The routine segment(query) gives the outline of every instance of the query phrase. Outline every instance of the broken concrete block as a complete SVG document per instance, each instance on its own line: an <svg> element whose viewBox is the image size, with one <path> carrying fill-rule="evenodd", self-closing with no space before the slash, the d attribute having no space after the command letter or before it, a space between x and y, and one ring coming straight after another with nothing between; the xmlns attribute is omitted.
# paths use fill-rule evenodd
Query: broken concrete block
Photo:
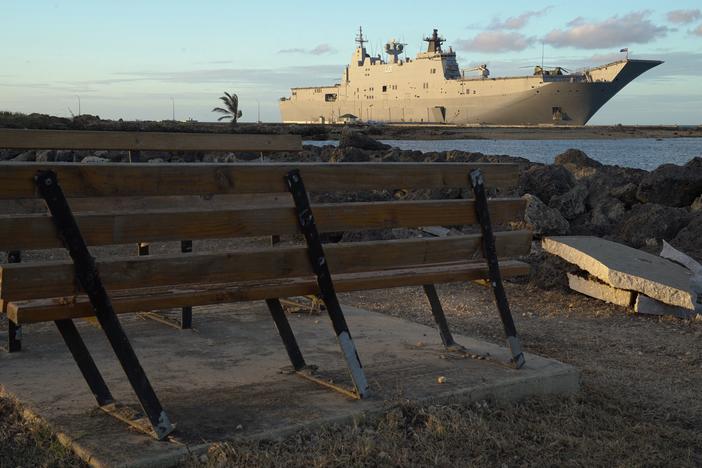
<svg viewBox="0 0 702 468"><path fill-rule="evenodd" d="M615 288L607 284L582 277L571 273L567 273L568 280L570 288L575 291L600 300L624 307L629 307L633 304L636 293L629 291Z"/></svg>
<svg viewBox="0 0 702 468"><path fill-rule="evenodd" d="M696 312L680 307L665 304L650 298L642 294L639 294L636 299L635 306L635 311L640 314L655 315L669 315L685 319L692 319L696 315Z"/></svg>
<svg viewBox="0 0 702 468"><path fill-rule="evenodd" d="M697 295L690 291L691 272L684 267L668 260L621 244L590 236L571 236L543 238L542 245L545 251L558 256L588 272L593 276L618 289L637 291L664 303L694 310Z"/></svg>

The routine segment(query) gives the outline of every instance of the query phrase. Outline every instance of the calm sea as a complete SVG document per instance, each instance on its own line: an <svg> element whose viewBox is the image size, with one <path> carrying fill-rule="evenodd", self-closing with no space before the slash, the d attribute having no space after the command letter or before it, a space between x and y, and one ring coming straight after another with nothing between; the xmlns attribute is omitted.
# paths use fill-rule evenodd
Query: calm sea
<svg viewBox="0 0 702 468"><path fill-rule="evenodd" d="M456 150L489 154L520 156L535 162L553 163L555 156L570 148L580 149L594 159L608 165L616 165L651 170L665 163L683 164L696 156L702 156L702 138L682 138L662 139L642 138L640 139L593 139L571 140L383 140L384 143L406 150L418 150L423 152ZM305 144L320 145L336 145L337 141L306 141Z"/></svg>

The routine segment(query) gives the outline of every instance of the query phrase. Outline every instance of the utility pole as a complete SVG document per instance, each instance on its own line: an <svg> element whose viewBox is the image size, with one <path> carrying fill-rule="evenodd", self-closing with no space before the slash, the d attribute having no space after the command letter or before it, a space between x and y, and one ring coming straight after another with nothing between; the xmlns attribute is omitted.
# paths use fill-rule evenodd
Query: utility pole
<svg viewBox="0 0 702 468"><path fill-rule="evenodd" d="M260 123L261 123L260 112L260 101L257 100L257 109L258 107L257 122Z"/></svg>
<svg viewBox="0 0 702 468"><path fill-rule="evenodd" d="M175 121L175 104L174 97L171 97L172 105L172 121Z"/></svg>
<svg viewBox="0 0 702 468"><path fill-rule="evenodd" d="M76 95L78 102L78 116L82 115L81 114L81 103L80 96L78 95Z"/></svg>

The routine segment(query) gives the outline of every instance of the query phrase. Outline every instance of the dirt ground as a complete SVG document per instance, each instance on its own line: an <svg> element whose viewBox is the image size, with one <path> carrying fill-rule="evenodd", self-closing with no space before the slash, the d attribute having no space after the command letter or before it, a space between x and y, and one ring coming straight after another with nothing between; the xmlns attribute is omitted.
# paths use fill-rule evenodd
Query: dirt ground
<svg viewBox="0 0 702 468"><path fill-rule="evenodd" d="M218 446L208 454L186 461L183 466L570 466L702 466L702 404L698 395L702 384L702 322L628 315L624 309L566 291L540 289L527 284L507 283L507 289L517 325L526 350L575 365L582 372L582 394L573 398L533 398L514 404L453 404L418 406L405 401L388 402L385 415L357 421L353 426L333 426L314 431L303 431L278 441L235 442ZM80 466L81 462L61 448L48 429L39 424L21 421L16 403L0 399L0 466ZM501 327L489 290L473 283L438 286L450 322L456 331L499 343L504 341ZM344 303L429 324L432 320L421 288L402 288L340 295Z"/></svg>

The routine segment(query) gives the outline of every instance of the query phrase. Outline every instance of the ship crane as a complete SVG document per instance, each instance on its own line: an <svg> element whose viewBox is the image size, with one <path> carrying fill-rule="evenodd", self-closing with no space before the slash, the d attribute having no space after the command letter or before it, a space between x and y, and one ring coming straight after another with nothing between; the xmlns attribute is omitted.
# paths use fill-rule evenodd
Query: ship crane
<svg viewBox="0 0 702 468"><path fill-rule="evenodd" d="M481 77L484 79L488 78L490 74L489 69L488 69L486 64L482 64L478 66L468 69L462 69L462 74L464 79L465 77L465 73L468 72L478 71L481 73Z"/></svg>

